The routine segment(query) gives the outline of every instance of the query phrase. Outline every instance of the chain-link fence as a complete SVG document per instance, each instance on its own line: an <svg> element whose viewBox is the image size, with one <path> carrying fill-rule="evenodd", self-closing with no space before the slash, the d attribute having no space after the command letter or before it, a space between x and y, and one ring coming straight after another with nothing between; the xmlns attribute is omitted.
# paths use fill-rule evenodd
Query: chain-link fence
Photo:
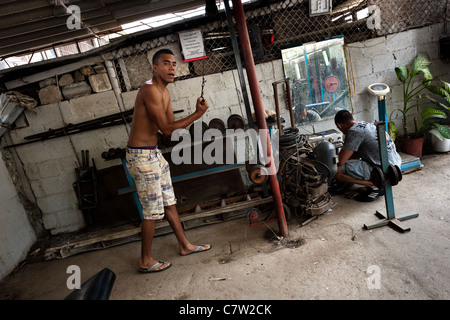
<svg viewBox="0 0 450 320"><path fill-rule="evenodd" d="M251 8L246 7L245 13L251 41L255 63L266 62L281 58L281 50L290 46L328 39L338 36L343 36L346 43L361 41L375 37L399 32L416 27L443 22L446 10L447 0L434 0L430 1L416 0L389 1L385 0L332 0L329 8L325 5L327 0L283 0L279 1L270 1L266 6ZM232 39L225 12L220 10L216 21L197 27L201 29L208 58L179 65L177 72L178 80L222 72L236 68L236 60L232 44ZM152 39L136 45L118 49L109 53L107 57L114 61L123 91L137 90L144 82L152 77L151 57L153 53L162 46L172 48L174 52L179 52L180 45L177 34L172 33ZM323 14L313 15L310 6L315 10L319 9ZM224 9L223 2L218 9ZM177 60L183 59L180 55Z"/></svg>
<svg viewBox="0 0 450 320"><path fill-rule="evenodd" d="M373 23L379 22L376 31L377 36L387 35L404 31L410 29L437 23L444 21L448 0L369 0L368 5L371 10Z"/></svg>

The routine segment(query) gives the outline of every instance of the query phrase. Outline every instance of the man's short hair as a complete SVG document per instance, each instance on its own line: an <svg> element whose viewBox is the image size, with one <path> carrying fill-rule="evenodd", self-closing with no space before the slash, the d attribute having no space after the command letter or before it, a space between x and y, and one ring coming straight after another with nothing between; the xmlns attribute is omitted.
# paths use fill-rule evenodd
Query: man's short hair
<svg viewBox="0 0 450 320"><path fill-rule="evenodd" d="M353 120L354 120L353 115L347 110L341 110L337 112L335 116L335 124L342 123L347 123Z"/></svg>
<svg viewBox="0 0 450 320"><path fill-rule="evenodd" d="M306 108L307 107L303 104L302 103L298 104L297 108L298 112L303 112Z"/></svg>
<svg viewBox="0 0 450 320"><path fill-rule="evenodd" d="M158 61L161 55L163 54L167 54L174 55L174 53L169 49L160 49L162 50L158 50L153 56L152 60L152 64L158 64Z"/></svg>

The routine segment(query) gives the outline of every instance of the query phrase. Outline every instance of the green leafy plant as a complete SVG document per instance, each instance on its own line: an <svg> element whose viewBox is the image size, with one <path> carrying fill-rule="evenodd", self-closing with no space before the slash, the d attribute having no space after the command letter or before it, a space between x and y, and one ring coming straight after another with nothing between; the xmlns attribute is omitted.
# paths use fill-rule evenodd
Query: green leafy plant
<svg viewBox="0 0 450 320"><path fill-rule="evenodd" d="M450 104L450 84L432 76L429 68L431 64L428 54L424 53L419 53L414 59L410 70L404 66L397 66L395 70L397 77L402 84L403 90L403 107L395 109L391 112L389 119L388 128L389 133L394 139L400 133L392 120L392 115L397 112L402 113L402 126L403 128L402 137L407 138L417 138L423 136L427 130L432 134L436 135L439 139L450 138L450 128L438 124L438 120L447 118L445 111L449 110L447 105L439 101L443 99L447 104ZM415 131L412 133L408 133L408 129L409 113L415 111L413 118ZM427 107L420 111L421 107L433 105L433 107ZM421 80L417 77L422 76ZM420 118L416 117L420 114Z"/></svg>
<svg viewBox="0 0 450 320"><path fill-rule="evenodd" d="M434 124L435 128L432 128L429 132L434 135L439 139L442 141L446 138L446 139L450 139L450 128L449 126L441 125L437 123Z"/></svg>

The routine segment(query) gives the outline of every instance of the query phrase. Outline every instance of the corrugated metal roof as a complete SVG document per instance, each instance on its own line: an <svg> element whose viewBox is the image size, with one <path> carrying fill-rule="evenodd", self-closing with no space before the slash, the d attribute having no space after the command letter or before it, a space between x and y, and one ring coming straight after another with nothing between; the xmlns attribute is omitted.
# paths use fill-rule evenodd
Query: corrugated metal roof
<svg viewBox="0 0 450 320"><path fill-rule="evenodd" d="M122 32L122 25L136 21L164 14L184 11L196 8L205 4L205 0L95 0L7 0L0 2L0 57L4 58L10 56L30 53L75 41L79 41L109 34ZM67 9L74 9L70 14Z"/></svg>

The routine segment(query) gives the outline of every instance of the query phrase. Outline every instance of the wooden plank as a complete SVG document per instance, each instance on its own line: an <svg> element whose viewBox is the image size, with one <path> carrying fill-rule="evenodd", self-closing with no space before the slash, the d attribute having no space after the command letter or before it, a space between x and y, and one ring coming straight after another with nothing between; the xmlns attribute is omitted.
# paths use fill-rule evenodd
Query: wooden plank
<svg viewBox="0 0 450 320"><path fill-rule="evenodd" d="M208 209L208 208L220 205L224 200L226 204L231 204L236 202L239 201L247 200L247 197L250 197L250 200L253 200L255 198L259 198L259 196L257 192L255 192L250 194L244 195L235 196L223 199L211 201L211 202L204 203L199 205L201 209ZM194 210L197 206L195 205L178 209L178 213L180 214L187 213L190 211Z"/></svg>
<svg viewBox="0 0 450 320"><path fill-rule="evenodd" d="M54 251L58 251L64 248L77 248L87 246L103 241L108 241L116 239L121 238L132 236L140 232L140 227L134 228L127 230L117 232L109 233L110 234L96 236L88 239L65 244L48 249Z"/></svg>
<svg viewBox="0 0 450 320"><path fill-rule="evenodd" d="M5 82L5 87L9 90L40 81L62 74L74 71L87 65L92 65L98 63L103 62L103 58L101 56L92 57L88 58L72 63L59 67L42 72L41 72L18 79L13 80Z"/></svg>
<svg viewBox="0 0 450 320"><path fill-rule="evenodd" d="M209 216L241 210L252 207L268 203L273 202L273 197L268 197L266 198L259 198L251 200L248 200L218 208L202 211L195 213L187 214L180 216L180 221L183 222L195 219L204 218ZM157 227L164 227L170 224L165 220L158 222Z"/></svg>
<svg viewBox="0 0 450 320"><path fill-rule="evenodd" d="M101 244L105 242L117 240L135 236L141 232L141 227L137 227L126 230L95 236L88 239L77 241L67 243L47 249L45 255L46 259L58 258L63 258L81 252L80 248L86 248L85 251L89 251L89 246L93 246L97 244ZM263 198L259 197L251 200L245 200L235 203L227 205L223 207L206 210L195 213L185 214L180 216L181 223L188 221L230 212L237 211L256 206L272 202L274 201L272 197ZM167 220L159 220L156 225L156 231L170 226ZM73 249L73 253L69 252Z"/></svg>

